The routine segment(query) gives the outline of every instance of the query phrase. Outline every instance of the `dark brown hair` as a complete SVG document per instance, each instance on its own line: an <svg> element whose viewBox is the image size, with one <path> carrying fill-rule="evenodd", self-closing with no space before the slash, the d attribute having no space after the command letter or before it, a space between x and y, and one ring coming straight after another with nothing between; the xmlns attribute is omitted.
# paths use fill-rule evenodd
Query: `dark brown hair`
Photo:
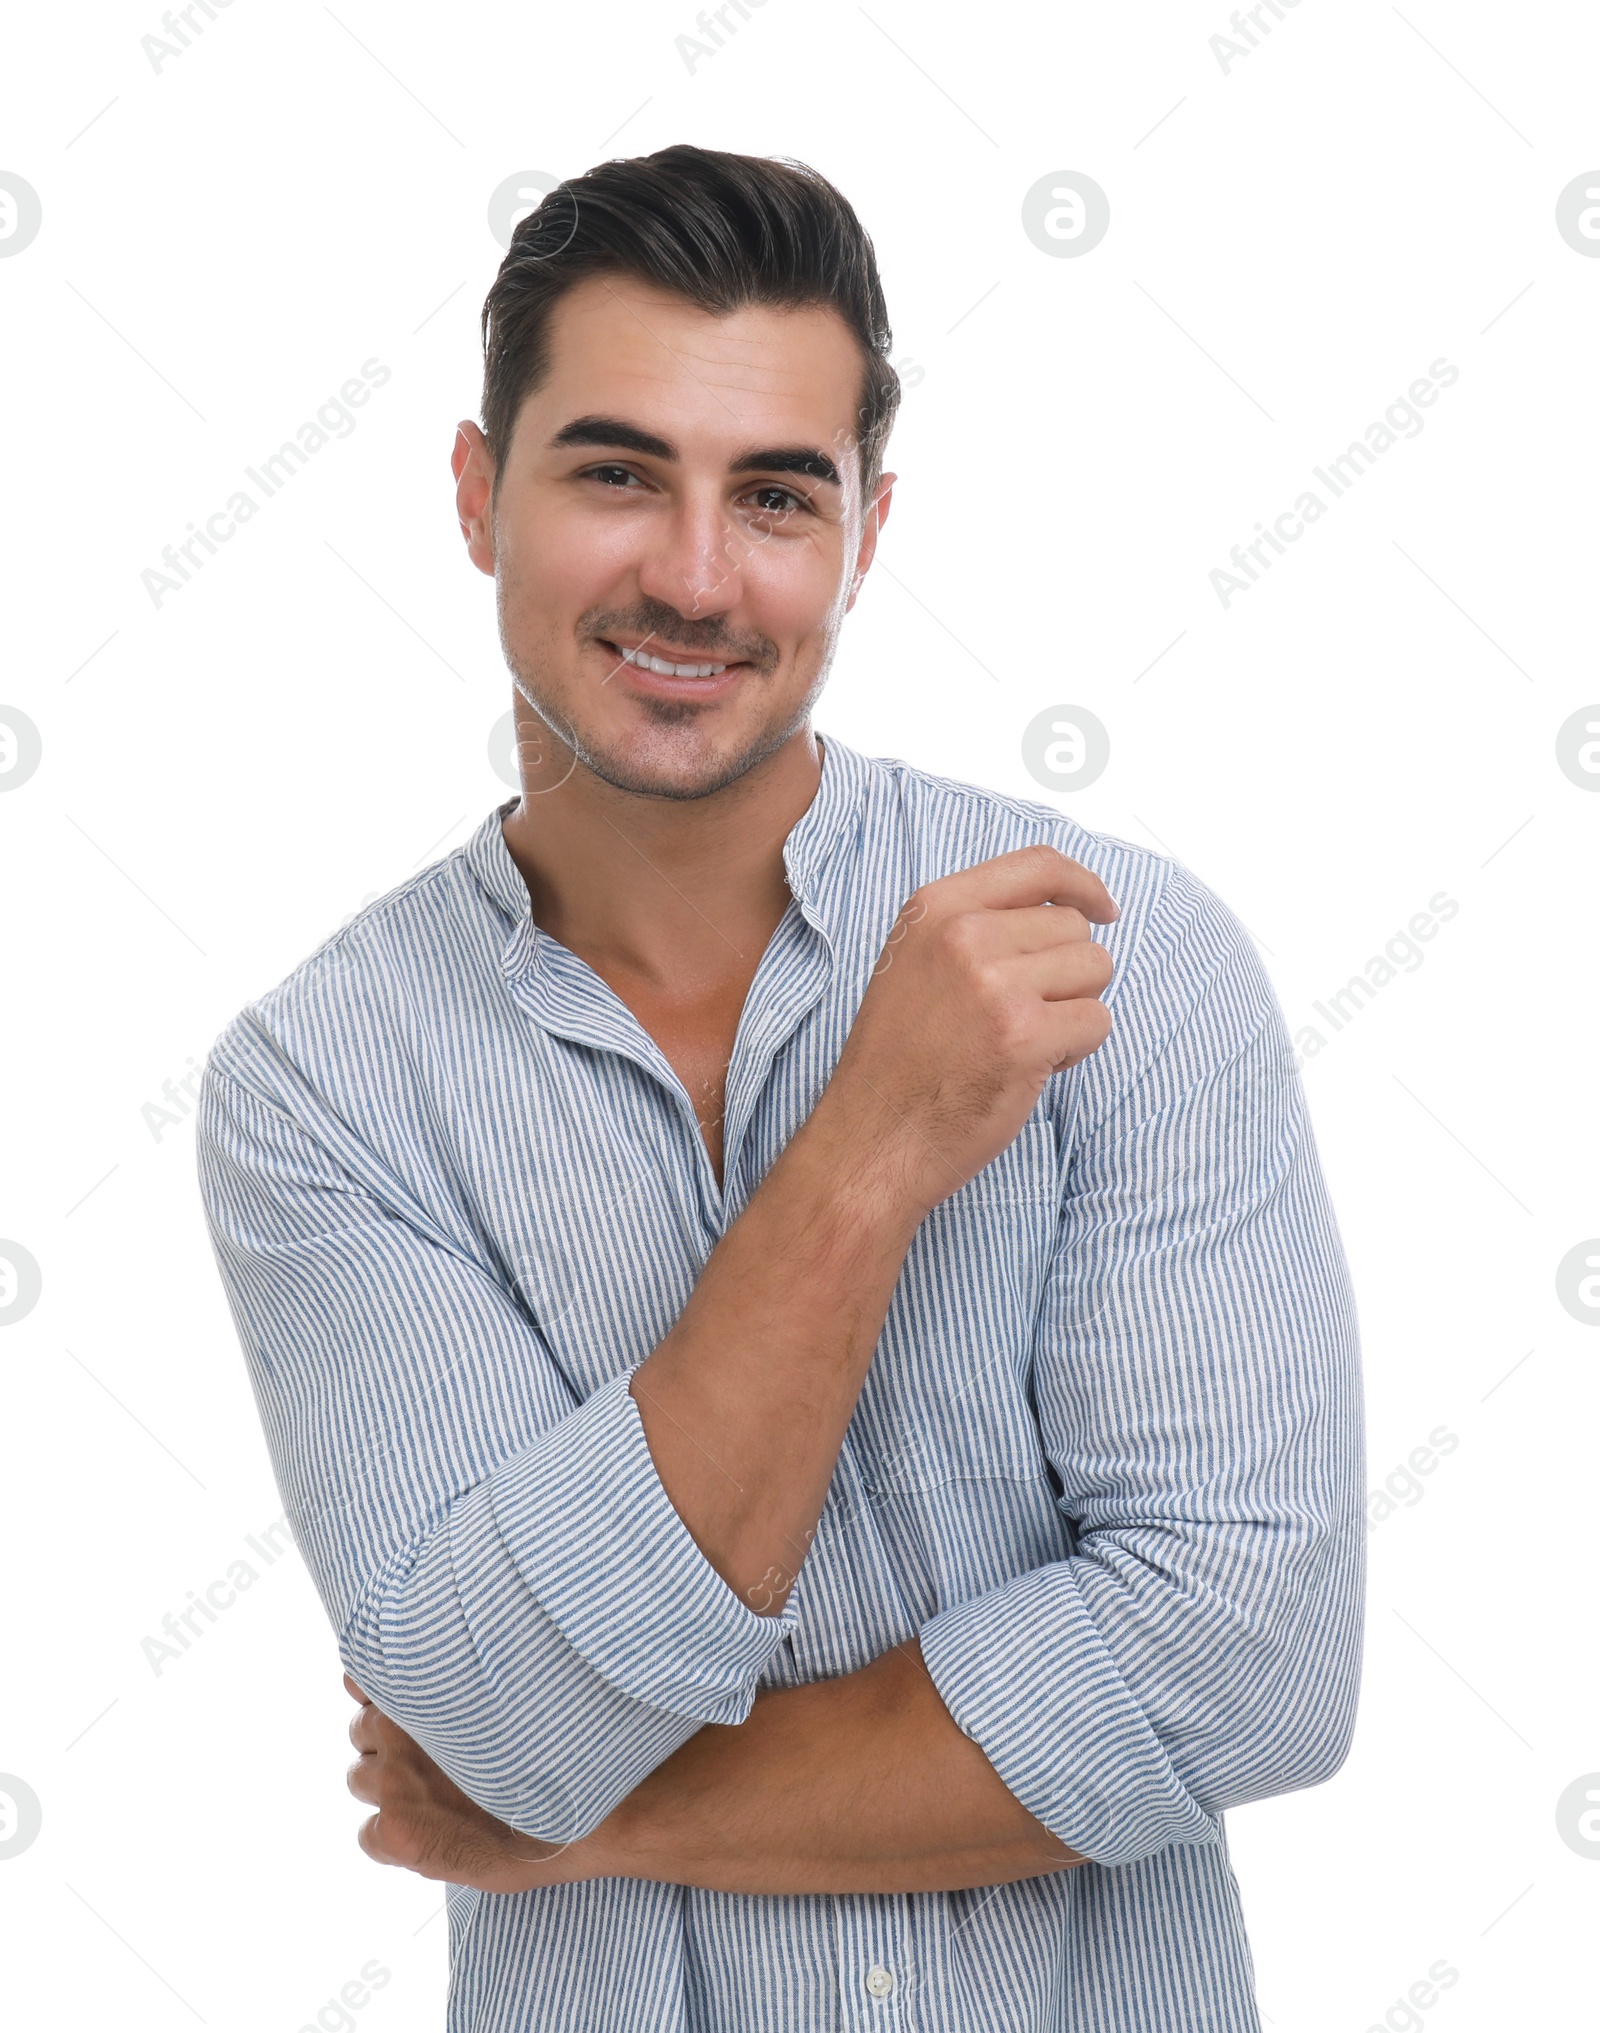
<svg viewBox="0 0 1600 2033"><path fill-rule="evenodd" d="M597 272L627 274L656 284L718 314L749 305L826 305L837 311L860 342L864 368L855 430L867 498L881 477L885 449L900 397L900 380L888 358L892 337L871 241L845 197L818 172L792 159L753 157L678 144L645 156L607 161L554 189L517 227L482 309L484 376L481 426L496 464L496 493L520 405L549 368L549 317L562 292Z"/></svg>

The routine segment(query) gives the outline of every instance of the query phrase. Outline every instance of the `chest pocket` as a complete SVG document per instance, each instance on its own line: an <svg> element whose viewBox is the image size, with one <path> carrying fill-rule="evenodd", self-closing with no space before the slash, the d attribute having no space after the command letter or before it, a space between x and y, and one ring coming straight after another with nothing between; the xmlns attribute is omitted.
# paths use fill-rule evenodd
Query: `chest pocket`
<svg viewBox="0 0 1600 2033"><path fill-rule="evenodd" d="M1033 1479L1046 1473L1030 1394L1034 1325L1058 1234L1059 1162L1055 1126L1040 1104L1006 1152L930 1213L912 1242L850 1430L851 1446L873 1497L922 1491L963 1479Z"/></svg>

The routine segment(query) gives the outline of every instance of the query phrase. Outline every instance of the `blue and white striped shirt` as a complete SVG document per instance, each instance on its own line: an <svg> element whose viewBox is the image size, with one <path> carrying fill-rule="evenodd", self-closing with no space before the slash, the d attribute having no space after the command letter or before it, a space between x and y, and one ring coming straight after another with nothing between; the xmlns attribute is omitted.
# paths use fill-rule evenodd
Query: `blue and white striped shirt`
<svg viewBox="0 0 1600 2033"><path fill-rule="evenodd" d="M372 905L225 1027L207 1058L198 1119L201 1196L287 1514L353 1677L486 1810L541 1839L581 1836L703 1724L742 1721L757 1690L851 1672L915 1633L941 1697L1019 1799L1089 1864L1003 1887L938 1894L765 1897L617 1878L501 1896L450 1888L451 2033L704 2032L1258 2033L1250 1953L1223 1825L1226 1808L1328 1779L1347 1754L1359 1687L1365 1548L1362 1400L1355 1305L1282 1014L1251 942L1227 907L1180 864L1035 804L860 753L826 735L819 791L783 845L792 898L752 981L726 1082L725 1185L719 1190L688 1093L637 1018L589 967L537 925L495 808L464 844ZM921 883L1038 840L1096 870L1117 900L1109 1040L1049 1083L1013 1145L926 1218L908 1253L808 1557L782 1616L757 1616L709 1567L658 1481L627 1380L679 1317L712 1248L821 1095L901 904Z"/></svg>

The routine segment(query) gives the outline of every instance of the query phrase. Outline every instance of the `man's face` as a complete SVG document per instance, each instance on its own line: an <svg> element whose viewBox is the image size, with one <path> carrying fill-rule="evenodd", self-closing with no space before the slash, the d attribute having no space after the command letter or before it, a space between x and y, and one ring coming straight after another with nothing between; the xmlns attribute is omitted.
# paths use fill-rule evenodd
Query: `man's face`
<svg viewBox="0 0 1600 2033"><path fill-rule="evenodd" d="M496 577L501 644L519 691L549 728L600 778L628 790L680 798L702 797L736 780L801 727L826 679L839 627L868 566L895 475L885 475L871 504L862 501L856 431L862 359L848 326L831 308L749 308L718 316L627 276L587 278L561 296L551 316L549 373L519 410L493 510L489 450L476 426L463 423L453 458L459 515L473 561ZM676 667L670 674L639 667L637 656Z"/></svg>

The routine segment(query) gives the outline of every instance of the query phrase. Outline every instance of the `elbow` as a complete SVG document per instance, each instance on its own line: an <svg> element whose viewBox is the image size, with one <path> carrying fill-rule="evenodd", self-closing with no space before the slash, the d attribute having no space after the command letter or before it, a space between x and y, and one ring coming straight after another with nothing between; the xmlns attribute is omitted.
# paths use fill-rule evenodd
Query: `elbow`
<svg viewBox="0 0 1600 2033"><path fill-rule="evenodd" d="M1351 1551L1349 1538L1333 1546L1309 1578L1302 1568L1299 1587L1277 1592L1270 1609L1260 1606L1255 1617L1233 1616L1223 1631L1212 1628L1212 1656L1219 1641L1234 1654L1223 1694L1210 1682L1211 1699L1193 1713L1193 1732L1178 1731L1183 1748L1174 1760L1194 1800L1209 1813L1323 1784L1342 1770L1353 1745L1362 1674L1364 1593L1360 1557L1364 1550L1364 1534Z"/></svg>
<svg viewBox="0 0 1600 2033"><path fill-rule="evenodd" d="M1222 1753L1219 1808L1326 1784L1342 1769L1353 1745L1362 1674L1365 1597L1366 1518L1359 1494L1339 1523L1327 1526L1286 1581L1255 1658L1257 1670L1241 1677L1242 1693L1230 1747Z"/></svg>
<svg viewBox="0 0 1600 2033"><path fill-rule="evenodd" d="M420 1698L401 1681L363 1670L346 1659L347 1669L366 1695L441 1775L482 1811L520 1834L561 1848L581 1840L604 1820L613 1802L593 1783L574 1787L487 1708L469 1723L459 1706ZM437 1780L430 1777L422 1786L425 1793Z"/></svg>
<svg viewBox="0 0 1600 2033"><path fill-rule="evenodd" d="M1247 1796L1258 1799L1310 1788L1330 1781L1345 1764L1354 1736L1354 1703L1351 1699L1314 1716L1299 1717L1276 1733L1263 1745L1257 1768L1265 1780Z"/></svg>
<svg viewBox="0 0 1600 2033"><path fill-rule="evenodd" d="M1241 1719L1210 1758L1184 1760L1180 1771L1194 1800L1210 1816L1257 1801L1317 1786L1333 1778L1345 1763L1353 1738L1353 1710L1342 1707L1333 1713L1264 1720L1257 1714Z"/></svg>
<svg viewBox="0 0 1600 2033"><path fill-rule="evenodd" d="M1266 1675L1235 1711L1230 1724L1211 1738L1213 1755L1190 1781L1194 1797L1210 1813L1323 1784L1340 1772L1352 1748L1359 1697L1361 1657L1359 1629L1341 1630L1334 1641L1295 1653L1291 1669Z"/></svg>
<svg viewBox="0 0 1600 2033"><path fill-rule="evenodd" d="M553 1731L550 1717L562 1712L564 1687L531 1675L521 1683L522 1699L487 1678L470 1655L428 1655L420 1661L401 1648L383 1647L365 1628L350 1627L339 1638L339 1653L347 1671L365 1693L478 1808L523 1835L563 1848L593 1833L638 1784L700 1726L692 1720L646 1710L620 1696L610 1695L605 1706L571 1710L572 1725ZM592 1696L595 1686L585 1677L581 1690Z"/></svg>
<svg viewBox="0 0 1600 2033"><path fill-rule="evenodd" d="M1345 1764L1353 1743L1355 1728L1357 1687L1352 1683L1348 1697L1323 1719L1317 1729L1306 1732L1289 1770L1289 1782L1281 1789L1286 1791L1319 1785L1333 1778Z"/></svg>

